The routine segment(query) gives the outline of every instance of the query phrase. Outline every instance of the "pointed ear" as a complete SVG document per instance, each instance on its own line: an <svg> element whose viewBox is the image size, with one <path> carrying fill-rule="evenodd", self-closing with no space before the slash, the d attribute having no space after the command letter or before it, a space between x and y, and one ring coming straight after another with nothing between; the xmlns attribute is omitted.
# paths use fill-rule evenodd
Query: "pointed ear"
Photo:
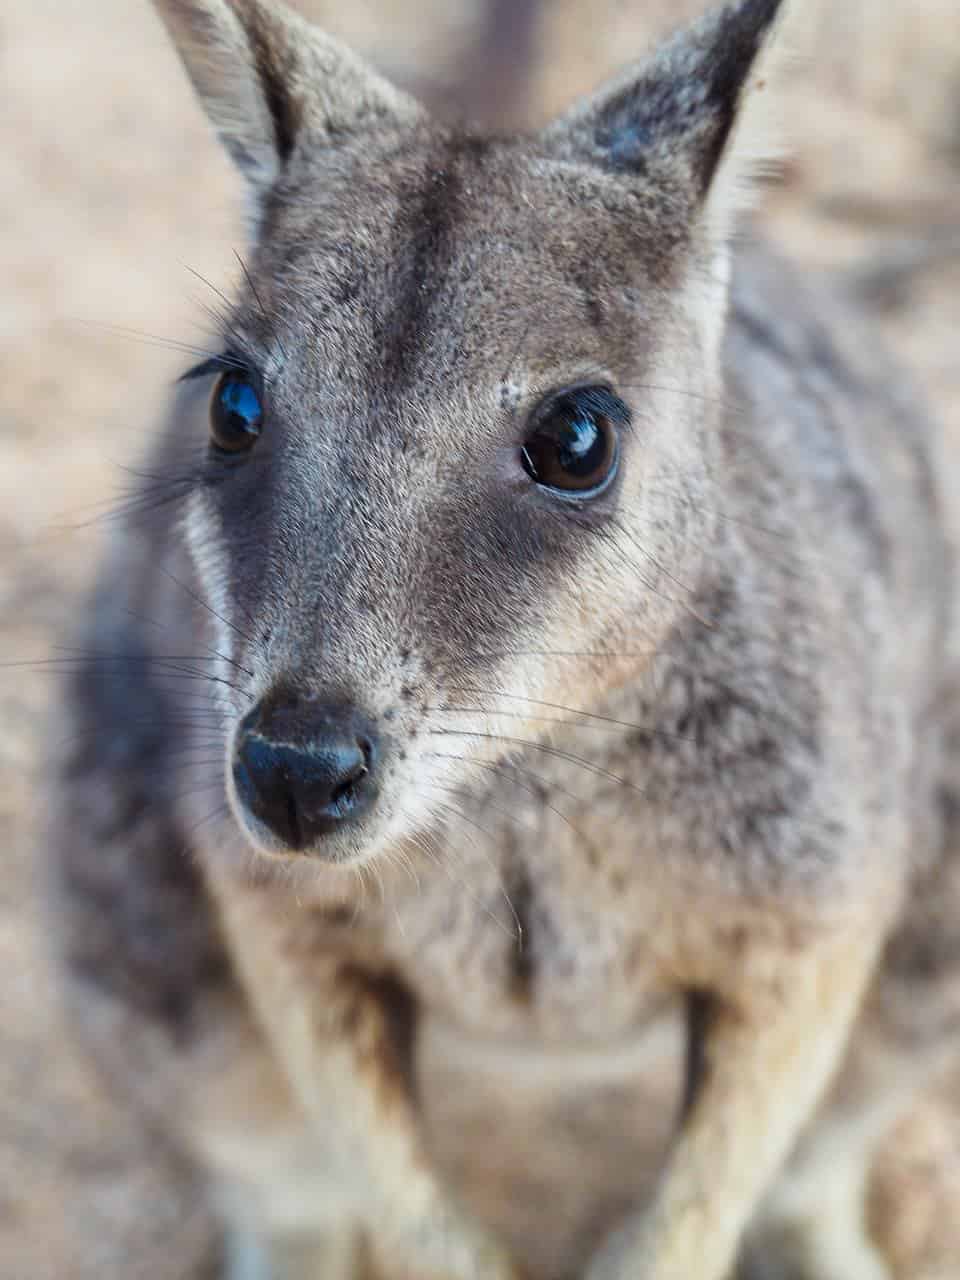
<svg viewBox="0 0 960 1280"><path fill-rule="evenodd" d="M282 173L293 152L308 134L320 145L332 143L337 136L391 119L413 119L421 112L417 104L365 66L361 60L282 5L271 0L153 0L170 34L200 99L230 156L252 187L256 197L262 198Z"/></svg>
<svg viewBox="0 0 960 1280"><path fill-rule="evenodd" d="M542 136L554 153L626 177L657 179L685 198L692 214L707 204L725 234L736 210L738 191L744 168L774 157L768 110L751 109L750 90L763 88L773 30L787 4L782 0L731 0L665 43L649 62L626 73L547 128Z"/></svg>

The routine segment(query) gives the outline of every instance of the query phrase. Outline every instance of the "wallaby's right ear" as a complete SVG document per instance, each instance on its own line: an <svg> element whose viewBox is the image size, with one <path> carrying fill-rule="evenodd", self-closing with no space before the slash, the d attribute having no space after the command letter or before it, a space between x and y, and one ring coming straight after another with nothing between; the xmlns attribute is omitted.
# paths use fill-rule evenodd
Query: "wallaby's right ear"
<svg viewBox="0 0 960 1280"><path fill-rule="evenodd" d="M413 100L389 84L346 49L285 7L270 0L153 0L168 29L197 92L226 149L259 198L278 180L295 149L309 136L312 146L333 145L337 137L389 119L414 119L422 110Z"/></svg>

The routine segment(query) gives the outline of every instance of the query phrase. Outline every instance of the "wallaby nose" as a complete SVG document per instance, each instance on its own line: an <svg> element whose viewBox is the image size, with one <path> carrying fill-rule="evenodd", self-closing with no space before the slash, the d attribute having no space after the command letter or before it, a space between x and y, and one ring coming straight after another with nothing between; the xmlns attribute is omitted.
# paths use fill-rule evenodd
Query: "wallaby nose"
<svg viewBox="0 0 960 1280"><path fill-rule="evenodd" d="M291 849L301 850L369 811L377 795L377 747L372 729L352 707L323 706L309 699L289 695L267 699L245 717L240 727L234 752L233 777L238 795L249 811Z"/></svg>

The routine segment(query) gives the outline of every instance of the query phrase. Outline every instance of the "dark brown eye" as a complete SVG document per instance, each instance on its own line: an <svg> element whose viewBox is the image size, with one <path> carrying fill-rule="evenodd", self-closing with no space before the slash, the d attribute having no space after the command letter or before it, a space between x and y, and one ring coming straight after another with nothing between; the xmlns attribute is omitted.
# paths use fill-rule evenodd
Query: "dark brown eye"
<svg viewBox="0 0 960 1280"><path fill-rule="evenodd" d="M247 376L242 371L232 370L221 375L213 391L210 408L210 428L212 443L221 451L233 454L241 453L250 449L260 435L263 416L262 402L258 393Z"/></svg>
<svg viewBox="0 0 960 1280"><path fill-rule="evenodd" d="M620 451L618 425L628 420L629 414L622 402L603 388L589 388L571 394L558 401L535 424L521 449L521 461L528 475L540 486L580 498L594 497L606 489L617 473Z"/></svg>

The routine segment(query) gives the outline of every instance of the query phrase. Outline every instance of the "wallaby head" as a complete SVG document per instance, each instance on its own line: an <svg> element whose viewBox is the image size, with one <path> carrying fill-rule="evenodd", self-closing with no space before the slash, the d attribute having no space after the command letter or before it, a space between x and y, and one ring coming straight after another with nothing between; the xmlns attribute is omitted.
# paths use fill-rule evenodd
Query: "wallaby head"
<svg viewBox="0 0 960 1280"><path fill-rule="evenodd" d="M780 8L779 0L736 0L677 36L649 60L532 137L490 138L432 123L423 109L310 25L269 0L155 0L211 119L249 186L255 237L245 288L224 329L224 354L189 380L171 446L185 450L209 429L210 449L184 525L201 590L223 622L215 641L245 689L226 698L228 788L237 820L262 852L311 852L336 862L363 860L427 824L442 788L476 781L476 764L543 730L541 703L592 705L634 678L684 611L711 528L728 243L759 61ZM510 718L478 712L465 735L446 737L442 706L488 706L494 693L515 696Z"/></svg>

